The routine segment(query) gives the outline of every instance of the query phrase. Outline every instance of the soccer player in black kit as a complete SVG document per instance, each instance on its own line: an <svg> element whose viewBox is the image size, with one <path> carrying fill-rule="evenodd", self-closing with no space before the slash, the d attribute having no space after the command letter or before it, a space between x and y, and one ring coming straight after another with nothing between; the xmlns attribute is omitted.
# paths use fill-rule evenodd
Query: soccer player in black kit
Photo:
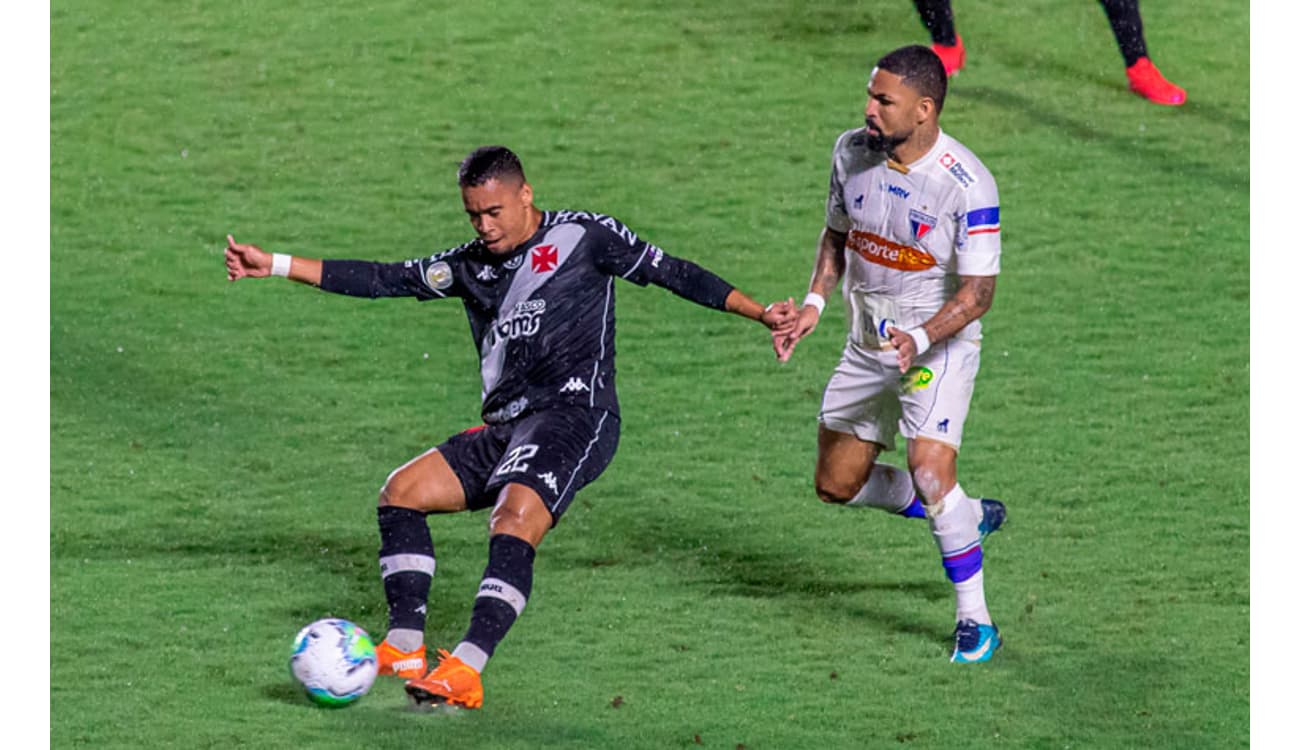
<svg viewBox="0 0 1300 750"><path fill-rule="evenodd" d="M461 298L479 351L485 424L454 436L392 472L379 494L380 568L389 609L389 630L377 649L381 673L409 678L405 689L416 702L479 708L483 698L480 674L494 650L523 609L530 594L536 547L565 511L578 490L598 477L612 459L618 442L620 420L614 381L614 279L662 286L691 301L753 319L775 330L793 325L795 311L789 299L765 307L697 264L666 254L611 217L580 211L541 211L533 206L533 193L516 155L502 146L476 148L460 165L458 178L464 206L478 238L430 257L394 263L315 259L268 253L227 236L226 263L229 280L279 275L335 293L361 297ZM428 674L424 643L425 612L436 559L425 515L483 509L491 506L489 556L465 636L452 652L440 651L439 664Z"/></svg>

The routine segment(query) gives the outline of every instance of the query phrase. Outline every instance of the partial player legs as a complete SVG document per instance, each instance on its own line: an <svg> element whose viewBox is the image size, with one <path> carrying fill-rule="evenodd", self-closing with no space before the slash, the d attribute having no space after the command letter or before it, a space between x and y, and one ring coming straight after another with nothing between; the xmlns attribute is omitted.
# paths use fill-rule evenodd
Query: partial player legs
<svg viewBox="0 0 1300 750"><path fill-rule="evenodd" d="M527 486L511 483L502 489L492 516L488 561L476 596L469 627L464 637L451 654L442 650L439 665L425 677L410 681L405 688L416 704L445 703L471 708L481 707L483 695L480 675L498 645L523 611L531 594L536 547L551 526L552 517L536 492Z"/></svg>
<svg viewBox="0 0 1300 750"><path fill-rule="evenodd" d="M417 457L391 473L379 495L378 520L380 539L379 561L389 612L388 630L384 640L376 647L381 673L407 678L422 675L427 669L423 640L429 593L436 566L434 548L425 519L427 512L452 512L465 509L465 502L460 483L440 452L432 450Z"/></svg>
<svg viewBox="0 0 1300 750"><path fill-rule="evenodd" d="M989 660L1000 643L1000 638L989 613L984 595L983 552L981 543L983 508L980 500L968 497L956 481L956 449L934 440L917 439L909 442L909 461L915 482L923 497L932 535L938 547L945 573L954 586L956 597L956 642L952 662L963 663Z"/></svg>

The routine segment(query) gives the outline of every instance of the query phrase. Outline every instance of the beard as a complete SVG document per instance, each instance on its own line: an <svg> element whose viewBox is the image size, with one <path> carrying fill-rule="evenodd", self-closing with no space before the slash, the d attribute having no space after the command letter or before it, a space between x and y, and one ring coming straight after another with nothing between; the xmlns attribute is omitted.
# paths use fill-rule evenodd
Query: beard
<svg viewBox="0 0 1300 750"><path fill-rule="evenodd" d="M864 130L866 137L866 143L869 149L876 152L882 152L888 154L892 154L897 146L907 141L912 133L887 135L881 132L872 132L869 122Z"/></svg>

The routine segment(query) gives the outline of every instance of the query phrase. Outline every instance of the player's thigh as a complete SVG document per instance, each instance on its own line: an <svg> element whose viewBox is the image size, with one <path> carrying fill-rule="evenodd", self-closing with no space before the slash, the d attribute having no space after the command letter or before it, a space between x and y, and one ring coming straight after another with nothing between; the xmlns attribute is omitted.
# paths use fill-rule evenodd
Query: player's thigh
<svg viewBox="0 0 1300 750"><path fill-rule="evenodd" d="M899 397L902 411L901 432L909 440L923 438L946 444L959 452L962 441L965 421L968 415L980 361L979 343L959 340L948 340L940 343L920 358L901 380Z"/></svg>
<svg viewBox="0 0 1300 750"><path fill-rule="evenodd" d="M466 500L461 482L440 449L434 448L414 458L392 472L387 479L380 493L379 505L389 505L436 513L461 511L466 509Z"/></svg>
<svg viewBox="0 0 1300 750"><path fill-rule="evenodd" d="M514 483L533 489L550 515L552 525L558 521L580 489L596 479L610 463L619 443L620 421L616 415L602 410L579 407L562 407L542 411L520 419L514 428L508 445L486 484L486 490L493 495L493 505L501 501L500 489Z"/></svg>
<svg viewBox="0 0 1300 750"><path fill-rule="evenodd" d="M815 486L818 497L827 502L842 503L850 501L865 484L882 446L878 443L862 440L855 435L830 429L821 424L818 433L818 451L815 475Z"/></svg>
<svg viewBox="0 0 1300 750"><path fill-rule="evenodd" d="M878 444L886 450L892 450L897 432L900 412L898 397L899 378L895 359L889 359L881 352L870 352L849 344L845 349L825 388L818 417L819 424L829 430L854 436L860 441Z"/></svg>

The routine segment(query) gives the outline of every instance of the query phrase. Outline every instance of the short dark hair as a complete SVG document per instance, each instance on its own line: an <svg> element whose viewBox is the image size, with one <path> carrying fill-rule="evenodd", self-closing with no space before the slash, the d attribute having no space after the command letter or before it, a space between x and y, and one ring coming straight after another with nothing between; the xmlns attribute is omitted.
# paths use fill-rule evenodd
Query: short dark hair
<svg viewBox="0 0 1300 750"><path fill-rule="evenodd" d="M516 179L522 183L526 181L521 163L517 156L508 148L496 145L479 147L472 152L461 162L458 172L458 181L460 188L480 186L493 179L500 180L506 178Z"/></svg>
<svg viewBox="0 0 1300 750"><path fill-rule="evenodd" d="M910 45L892 51L878 61L876 67L890 72L901 77L903 83L925 97L931 98L935 103L937 113L942 110L946 93L948 79L941 60L935 52L927 47L919 45Z"/></svg>

